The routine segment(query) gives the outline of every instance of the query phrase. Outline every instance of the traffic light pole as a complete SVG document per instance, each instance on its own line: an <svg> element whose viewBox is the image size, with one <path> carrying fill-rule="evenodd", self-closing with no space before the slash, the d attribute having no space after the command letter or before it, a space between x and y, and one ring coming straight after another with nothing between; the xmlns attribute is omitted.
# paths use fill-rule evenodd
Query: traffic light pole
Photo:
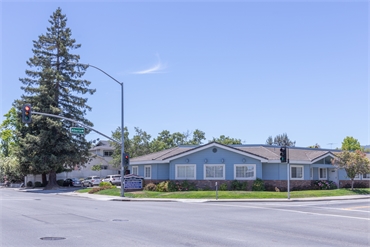
<svg viewBox="0 0 370 247"><path fill-rule="evenodd" d="M73 122L82 126L85 128L89 129L97 133L114 142L120 145L121 145L121 143L114 139L113 139L106 135L96 130L89 126L72 119L64 117L57 115L45 113L32 111L32 114L47 116L52 117L63 119Z"/></svg>

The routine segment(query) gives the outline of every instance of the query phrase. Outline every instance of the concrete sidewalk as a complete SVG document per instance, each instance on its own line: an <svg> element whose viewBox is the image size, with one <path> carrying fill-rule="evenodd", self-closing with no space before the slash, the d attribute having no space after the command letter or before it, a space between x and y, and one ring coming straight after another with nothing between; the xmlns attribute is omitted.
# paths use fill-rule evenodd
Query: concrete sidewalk
<svg viewBox="0 0 370 247"><path fill-rule="evenodd" d="M56 193L59 195L69 196L82 197L96 200L113 201L132 201L143 202L147 201L154 202L154 201L159 202L200 202L204 203L209 202L293 202L314 201L322 201L345 200L366 199L370 199L370 195L360 195L344 196L322 197L301 198L281 199L182 199L160 198L134 198L124 197L110 196L94 194L73 192L66 192L64 193Z"/></svg>

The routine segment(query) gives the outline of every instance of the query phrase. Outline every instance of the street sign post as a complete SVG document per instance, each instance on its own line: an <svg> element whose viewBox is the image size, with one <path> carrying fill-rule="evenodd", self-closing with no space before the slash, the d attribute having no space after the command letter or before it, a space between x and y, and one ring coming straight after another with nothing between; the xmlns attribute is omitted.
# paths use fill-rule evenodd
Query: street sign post
<svg viewBox="0 0 370 247"><path fill-rule="evenodd" d="M85 133L85 129L81 127L71 127L70 129L70 133L75 134L83 134Z"/></svg>

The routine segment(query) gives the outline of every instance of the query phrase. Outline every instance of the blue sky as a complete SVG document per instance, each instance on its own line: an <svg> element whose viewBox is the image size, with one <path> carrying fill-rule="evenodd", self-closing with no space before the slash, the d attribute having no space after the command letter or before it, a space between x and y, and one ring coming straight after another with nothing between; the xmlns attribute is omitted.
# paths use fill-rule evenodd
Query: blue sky
<svg viewBox="0 0 370 247"><path fill-rule="evenodd" d="M71 28L73 38L83 46L73 52L81 56L81 62L99 67L124 84L124 119L132 138L134 127L139 127L155 138L163 129L172 132L184 132L199 129L205 132L207 140L223 135L240 139L246 144L264 144L268 137L287 133L290 139L296 141L296 146L304 147L318 143L322 148L340 147L345 136L353 136L363 145L370 144L369 30L369 3L365 1L138 1L113 1L107 2L89 1L1 1L1 118L10 109L14 100L22 95L20 78L25 77L26 62L32 55L33 41L46 32L50 15L60 6L68 19L67 26ZM88 103L93 109L87 116L94 124L94 128L108 135L120 125L121 104L120 85L94 68L89 68L84 77L92 82L91 87L98 91L90 97ZM98 138L98 134L88 134L88 139Z"/></svg>

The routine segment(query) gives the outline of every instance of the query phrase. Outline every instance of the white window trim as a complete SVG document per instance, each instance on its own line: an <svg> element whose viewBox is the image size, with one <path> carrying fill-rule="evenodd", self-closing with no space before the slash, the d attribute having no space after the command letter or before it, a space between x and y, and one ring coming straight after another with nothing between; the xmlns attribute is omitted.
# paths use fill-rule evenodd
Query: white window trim
<svg viewBox="0 0 370 247"><path fill-rule="evenodd" d="M133 170L134 171L135 168L137 171L138 172L134 175L140 175L138 174L139 172L138 166L132 166L132 174L134 174Z"/></svg>
<svg viewBox="0 0 370 247"><path fill-rule="evenodd" d="M361 176L362 178L361 174L356 174L356 177L355 175L354 180L361 180Z"/></svg>
<svg viewBox="0 0 370 247"><path fill-rule="evenodd" d="M291 165L290 168L290 179L293 180L304 180L304 166L300 165ZM292 168L302 168L302 178L293 178L292 175Z"/></svg>
<svg viewBox="0 0 370 247"><path fill-rule="evenodd" d="M313 180L313 168L310 168L310 179Z"/></svg>
<svg viewBox="0 0 370 247"><path fill-rule="evenodd" d="M364 177L365 174L362 175L362 180L370 180L370 174L370 173L366 174L369 175L368 177Z"/></svg>
<svg viewBox="0 0 370 247"><path fill-rule="evenodd" d="M237 180L255 180L256 178L256 164L234 164L234 179ZM236 168L241 166L243 167L246 166L252 166L254 170L254 176L250 178L244 178L236 177Z"/></svg>
<svg viewBox="0 0 370 247"><path fill-rule="evenodd" d="M204 180L225 180L225 164L204 164L204 175L203 173ZM214 178L210 178L206 177L206 167L210 167L208 166L222 166L223 168L223 175L222 177Z"/></svg>
<svg viewBox="0 0 370 247"><path fill-rule="evenodd" d="M175 179L178 180L196 180L196 164L176 164L175 167ZM181 166L193 166L194 168L194 178L179 178L178 176L178 172L177 168Z"/></svg>
<svg viewBox="0 0 370 247"><path fill-rule="evenodd" d="M328 178L328 173L327 168L319 168L318 172L319 180L327 180L328 179L327 176ZM321 169L325 169L326 170L325 174L326 176L325 177L321 177L321 171L320 173Z"/></svg>
<svg viewBox="0 0 370 247"><path fill-rule="evenodd" d="M145 165L144 168L144 178L147 179L151 179L152 169L151 170L151 165ZM150 170L150 175L148 178L146 175L146 168L149 168Z"/></svg>

